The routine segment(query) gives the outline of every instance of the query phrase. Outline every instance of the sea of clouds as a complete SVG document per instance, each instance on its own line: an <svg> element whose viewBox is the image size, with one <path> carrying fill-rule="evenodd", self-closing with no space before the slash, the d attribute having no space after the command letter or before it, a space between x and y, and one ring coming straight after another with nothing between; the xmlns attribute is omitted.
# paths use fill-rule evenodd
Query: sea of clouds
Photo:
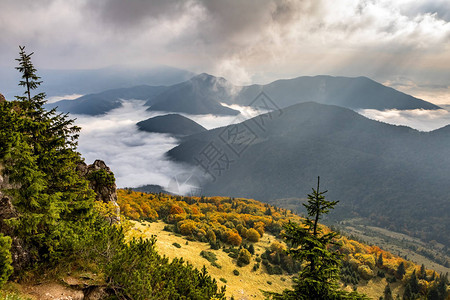
<svg viewBox="0 0 450 300"><path fill-rule="evenodd" d="M78 149L88 165L97 159L104 160L113 171L116 177L117 187L136 187L149 184L159 185L166 189L181 193L186 192L179 186L173 186L174 179L178 176L184 177L194 171L192 166L171 161L165 156L166 152L179 144L179 140L171 135L158 133L151 133L138 130L136 123L155 116L167 114L167 112L146 111L147 107L143 106L144 102L137 100L124 101L123 106L101 116L71 115L72 118L76 118L76 124L82 128L80 135ZM231 108L240 110L241 114L236 116L194 115L182 114L208 129L229 125L257 115L257 111L250 108L245 108L234 105Z"/></svg>
<svg viewBox="0 0 450 300"><path fill-rule="evenodd" d="M192 188L190 181L196 178L195 169L191 166L169 160L164 154L179 144L179 140L171 135L139 131L135 123L159 115L168 114L164 112L147 111L142 100L124 101L122 108L115 109L104 115L100 116L70 115L76 119L76 124L82 128L80 135L78 149L82 154L88 164L97 159L104 160L115 174L118 187L136 187L150 184L154 184L176 193L188 193L188 189ZM381 111L369 109L357 111L361 114L369 118L396 125L405 125L421 131L430 131L450 124L450 106L444 106L445 109L435 110L408 110L404 111L394 110ZM240 110L241 114L236 116L192 115L182 114L209 129L236 123L262 113L251 108L234 105L230 108ZM200 181L193 185L201 185Z"/></svg>

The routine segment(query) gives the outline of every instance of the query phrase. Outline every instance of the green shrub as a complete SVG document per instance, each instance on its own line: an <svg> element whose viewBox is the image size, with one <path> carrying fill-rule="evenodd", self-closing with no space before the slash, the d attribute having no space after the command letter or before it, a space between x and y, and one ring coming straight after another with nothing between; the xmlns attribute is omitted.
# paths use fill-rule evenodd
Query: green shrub
<svg viewBox="0 0 450 300"><path fill-rule="evenodd" d="M239 276L239 274L240 274L238 270L234 269L233 272L233 273L235 276Z"/></svg>
<svg viewBox="0 0 450 300"><path fill-rule="evenodd" d="M13 271L13 267L11 265L12 261L11 252L10 254L11 242L11 238L8 236L4 236L0 232L0 288L2 287L5 282L6 282Z"/></svg>
<svg viewBox="0 0 450 300"><path fill-rule="evenodd" d="M211 263L213 263L217 261L217 257L216 257L215 253L208 251L204 251L203 249L200 253L200 256L206 259Z"/></svg>
<svg viewBox="0 0 450 300"><path fill-rule="evenodd" d="M175 226L173 225L168 225L170 224L166 225L165 225L163 229L165 231L171 232L175 232Z"/></svg>
<svg viewBox="0 0 450 300"><path fill-rule="evenodd" d="M11 292L1 291L0 289L0 300L31 300L31 298L26 297L19 294L15 292Z"/></svg>
<svg viewBox="0 0 450 300"><path fill-rule="evenodd" d="M227 283L227 280L224 278L223 278L218 279L224 283Z"/></svg>
<svg viewBox="0 0 450 300"><path fill-rule="evenodd" d="M255 264L252 269L254 271L258 270L260 266L260 263L259 262Z"/></svg>
<svg viewBox="0 0 450 300"><path fill-rule="evenodd" d="M254 245L252 244L250 244L249 248L248 246L248 250L253 256L255 253Z"/></svg>
<svg viewBox="0 0 450 300"><path fill-rule="evenodd" d="M178 248L181 248L181 245L179 243L175 242L172 244L172 245Z"/></svg>
<svg viewBox="0 0 450 300"><path fill-rule="evenodd" d="M249 251L248 250L243 248L244 249L241 249L237 258L237 262L238 266L243 267L241 266L247 265L249 264L251 259L251 255Z"/></svg>
<svg viewBox="0 0 450 300"><path fill-rule="evenodd" d="M145 240L141 239L131 241L128 245L124 244L115 254L112 258L111 262L107 263L105 270L106 280L109 286L115 293L118 298L126 298L139 300L150 299L208 299L215 298L223 299L225 288L218 289L217 282L208 275L205 267L200 271L196 269L191 265L185 263L183 259L174 258L169 264L169 259L161 256L155 251L154 246L156 240L153 236L151 239Z"/></svg>

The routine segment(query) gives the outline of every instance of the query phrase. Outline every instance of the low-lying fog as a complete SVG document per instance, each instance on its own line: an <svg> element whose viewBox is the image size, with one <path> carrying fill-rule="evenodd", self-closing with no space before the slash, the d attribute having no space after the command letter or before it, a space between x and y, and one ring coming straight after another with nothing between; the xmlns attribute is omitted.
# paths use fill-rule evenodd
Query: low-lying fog
<svg viewBox="0 0 450 300"><path fill-rule="evenodd" d="M186 193L186 191L174 189L172 185L174 176L192 173L192 167L168 160L164 154L169 150L178 145L178 139L166 134L142 132L138 130L136 123L154 116L166 114L165 112L148 112L142 101L125 101L123 107L114 110L102 116L71 115L76 119L76 124L82 127L78 149L82 154L88 164L92 163L95 159L103 159L115 174L118 187L135 187L150 184L155 184L176 192ZM396 110L380 111L368 109L358 111L364 116L391 124L404 125L423 131L430 131L450 124L450 111L444 109L435 111L417 110L402 111ZM224 126L255 116L257 112L251 109L232 105L232 108L240 110L241 114L236 116L190 115L182 114L209 129Z"/></svg>
<svg viewBox="0 0 450 300"><path fill-rule="evenodd" d="M415 109L413 110L398 110L396 109L381 111L373 109L358 110L359 113L368 118L396 125L403 125L422 131L431 131L445 126L450 124L450 106L440 106L444 109L434 110Z"/></svg>
<svg viewBox="0 0 450 300"><path fill-rule="evenodd" d="M160 185L164 188L168 188L171 180L175 175L192 173L192 167L168 160L164 155L169 150L178 145L178 139L166 134L142 132L138 130L136 123L145 119L168 113L147 111L143 101L125 101L123 107L113 110L107 114L102 116L71 115L72 118L76 118L76 124L82 128L80 135L78 149L82 154L88 164L97 159L104 160L114 173L118 187L135 187L150 184ZM193 115L182 114L208 129L229 125L257 115L254 110L233 105L233 108L241 111L241 115L233 116Z"/></svg>

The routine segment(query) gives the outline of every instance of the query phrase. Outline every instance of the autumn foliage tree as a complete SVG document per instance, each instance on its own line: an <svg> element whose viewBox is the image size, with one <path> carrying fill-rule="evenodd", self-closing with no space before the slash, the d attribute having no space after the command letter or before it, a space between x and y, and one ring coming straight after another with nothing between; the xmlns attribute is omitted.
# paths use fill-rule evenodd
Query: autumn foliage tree
<svg viewBox="0 0 450 300"><path fill-rule="evenodd" d="M259 232L252 228L248 230L247 229L246 234L247 240L251 242L258 242L261 236L260 236Z"/></svg>

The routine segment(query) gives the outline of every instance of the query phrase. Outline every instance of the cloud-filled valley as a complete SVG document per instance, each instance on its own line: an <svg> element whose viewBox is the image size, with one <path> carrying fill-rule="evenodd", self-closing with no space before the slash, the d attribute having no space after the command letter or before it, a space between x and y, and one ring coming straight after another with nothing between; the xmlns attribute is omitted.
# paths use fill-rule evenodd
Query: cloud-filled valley
<svg viewBox="0 0 450 300"><path fill-rule="evenodd" d="M114 172L119 187L135 187L150 184L155 184L167 188L174 175L190 173L193 169L188 166L168 160L164 155L167 151L178 145L179 141L174 137L167 134L143 132L138 130L136 123L151 117L166 114L165 112L153 112L147 111L143 101L136 100L132 101L124 101L122 107L114 110L105 115L100 116L70 115L76 119L76 124L82 128L80 136L78 149L82 154L88 164L97 159L103 159ZM243 111L240 116L184 115L208 129L224 126L238 122L255 115L255 111L250 108L243 108L233 104L232 108Z"/></svg>
<svg viewBox="0 0 450 300"><path fill-rule="evenodd" d="M71 115L76 118L76 124L82 127L79 142L79 149L87 163L91 163L96 159L102 159L114 170L118 187L135 187L150 184L155 184L169 189L174 176L181 174L191 174L193 170L191 166L171 161L165 156L166 152L179 144L179 140L167 134L143 132L138 130L136 123L151 117L166 114L162 112L156 112L146 111L147 106L143 106L143 101L135 100L131 101L124 101L122 107L111 111L107 114L100 116ZM366 109L358 112L369 118L392 124L408 126L423 131L430 131L450 124L450 112L446 110L391 110L383 111ZM208 129L224 126L242 121L256 115L256 111L248 107L244 108L233 104L231 108L240 110L241 114L236 116L192 115L182 114ZM177 191L175 187L174 192L186 193L190 191L182 190Z"/></svg>

